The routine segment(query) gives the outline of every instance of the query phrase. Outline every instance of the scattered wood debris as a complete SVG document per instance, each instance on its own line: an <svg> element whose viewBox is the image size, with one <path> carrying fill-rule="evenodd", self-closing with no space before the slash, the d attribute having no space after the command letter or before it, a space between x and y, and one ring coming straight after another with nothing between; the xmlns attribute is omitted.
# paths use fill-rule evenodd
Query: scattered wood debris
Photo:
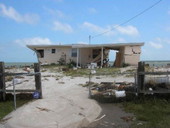
<svg viewBox="0 0 170 128"><path fill-rule="evenodd" d="M15 78L22 79L26 78L23 76L15 76Z"/></svg>
<svg viewBox="0 0 170 128"><path fill-rule="evenodd" d="M65 84L65 82L57 82L60 84Z"/></svg>
<svg viewBox="0 0 170 128"><path fill-rule="evenodd" d="M56 77L53 75L45 75L42 77Z"/></svg>
<svg viewBox="0 0 170 128"><path fill-rule="evenodd" d="M96 77L96 79L101 79L101 77Z"/></svg>
<svg viewBox="0 0 170 128"><path fill-rule="evenodd" d="M49 81L49 79L45 78L44 79L44 80Z"/></svg>
<svg viewBox="0 0 170 128"><path fill-rule="evenodd" d="M7 121L13 117L7 117L9 118L5 118L0 121L1 123L2 121L2 123Z"/></svg>
<svg viewBox="0 0 170 128"><path fill-rule="evenodd" d="M81 113L77 114L84 117L85 117L85 115Z"/></svg>
<svg viewBox="0 0 170 128"><path fill-rule="evenodd" d="M132 116L124 116L126 117L121 117L121 119L127 122L135 120L134 119L134 117Z"/></svg>
<svg viewBox="0 0 170 128"><path fill-rule="evenodd" d="M41 111L44 111L49 112L50 110L46 108L37 107L35 107Z"/></svg>
<svg viewBox="0 0 170 128"><path fill-rule="evenodd" d="M105 114L103 115L99 118L97 118L97 119L92 122L94 122L98 121L104 118L106 115Z"/></svg>
<svg viewBox="0 0 170 128"><path fill-rule="evenodd" d="M90 90L91 96L95 97L96 96L101 96L109 98L110 97L125 97L126 95L125 91L127 91L134 87L134 83L126 82L101 82L100 84L98 83L90 83ZM86 85L87 87L87 84L83 85L85 86Z"/></svg>

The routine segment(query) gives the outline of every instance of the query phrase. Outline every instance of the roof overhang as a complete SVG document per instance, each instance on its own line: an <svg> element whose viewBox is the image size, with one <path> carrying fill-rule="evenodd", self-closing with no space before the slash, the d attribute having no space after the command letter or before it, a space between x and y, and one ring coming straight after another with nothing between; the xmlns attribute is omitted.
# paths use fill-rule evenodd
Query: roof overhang
<svg viewBox="0 0 170 128"><path fill-rule="evenodd" d="M72 47L72 45L27 45L27 47L33 50L37 49L46 48L58 48L61 47L59 48L66 47Z"/></svg>
<svg viewBox="0 0 170 128"><path fill-rule="evenodd" d="M91 45L93 44L90 44L86 45L88 44L84 45L74 45L71 47L76 48L81 48L79 49L84 48L103 48L101 47L106 48L112 50L119 50L124 47L129 46L142 46L145 44L142 42L140 43L121 43L107 44L95 44Z"/></svg>
<svg viewBox="0 0 170 128"><path fill-rule="evenodd" d="M27 47L33 50L43 48L61 48L65 47L76 48L103 48L101 47L106 48L116 50L120 49L121 47L130 46L142 46L145 44L142 42L140 43L121 43L105 44L80 44L64 45L27 45Z"/></svg>

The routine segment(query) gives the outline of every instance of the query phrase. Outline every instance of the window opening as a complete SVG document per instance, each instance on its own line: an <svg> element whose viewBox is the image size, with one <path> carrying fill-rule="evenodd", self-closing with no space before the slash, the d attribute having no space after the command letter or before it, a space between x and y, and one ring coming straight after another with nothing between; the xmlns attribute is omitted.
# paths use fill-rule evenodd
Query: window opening
<svg viewBox="0 0 170 128"><path fill-rule="evenodd" d="M74 48L72 50L71 56L72 54L72 57L77 57L77 50L78 49Z"/></svg>

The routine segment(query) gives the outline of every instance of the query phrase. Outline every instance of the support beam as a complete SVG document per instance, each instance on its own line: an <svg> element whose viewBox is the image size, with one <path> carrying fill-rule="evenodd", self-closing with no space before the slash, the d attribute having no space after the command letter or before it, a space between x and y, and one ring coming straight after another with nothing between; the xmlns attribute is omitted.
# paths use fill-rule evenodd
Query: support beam
<svg viewBox="0 0 170 128"><path fill-rule="evenodd" d="M41 73L37 74L35 74L35 83L36 90L40 93L40 98L42 98L42 90L41 77ZM40 72L40 64L38 63L34 63L34 72L37 73L35 72Z"/></svg>
<svg viewBox="0 0 170 128"><path fill-rule="evenodd" d="M103 65L103 46L101 49L101 69Z"/></svg>
<svg viewBox="0 0 170 128"><path fill-rule="evenodd" d="M81 49L79 49L79 62L81 68L82 66L82 62L81 53Z"/></svg>
<svg viewBox="0 0 170 128"><path fill-rule="evenodd" d="M5 101L6 97L6 92L5 79L5 69L4 62L0 62L0 90L2 90L0 93L0 101L3 101L1 100Z"/></svg>
<svg viewBox="0 0 170 128"><path fill-rule="evenodd" d="M78 67L79 59L79 48L77 48L77 58L76 67Z"/></svg>

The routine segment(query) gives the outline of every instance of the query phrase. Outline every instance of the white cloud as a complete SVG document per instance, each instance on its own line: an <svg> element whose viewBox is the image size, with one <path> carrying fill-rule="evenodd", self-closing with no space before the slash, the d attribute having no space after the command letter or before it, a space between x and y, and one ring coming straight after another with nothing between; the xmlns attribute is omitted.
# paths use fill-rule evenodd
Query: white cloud
<svg viewBox="0 0 170 128"><path fill-rule="evenodd" d="M80 41L78 42L76 43L78 44L89 44L86 42Z"/></svg>
<svg viewBox="0 0 170 128"><path fill-rule="evenodd" d="M168 38L162 38L158 37L153 40L155 41L150 41L149 44L153 47L157 49L163 48L163 44L164 45L170 44L170 39Z"/></svg>
<svg viewBox="0 0 170 128"><path fill-rule="evenodd" d="M170 39L166 39L164 40L165 42L166 43L170 44Z"/></svg>
<svg viewBox="0 0 170 128"><path fill-rule="evenodd" d="M106 35L113 35L116 33L112 31L109 31L111 27L112 26L108 26L104 28L103 28L94 24L88 22L84 22L82 25L82 28L84 28L96 33L100 33L98 34L108 31L110 32L106 33Z"/></svg>
<svg viewBox="0 0 170 128"><path fill-rule="evenodd" d="M8 6L10 7L5 6L4 4L0 4L0 16L3 16L11 19L17 22L22 22L30 24L38 23L36 22L39 20L39 16L36 14L25 14L23 15L18 12L12 7Z"/></svg>
<svg viewBox="0 0 170 128"><path fill-rule="evenodd" d="M53 13L56 13L57 16L63 18L65 17L64 13L62 11L58 10L53 10Z"/></svg>
<svg viewBox="0 0 170 128"><path fill-rule="evenodd" d="M124 27L120 26L116 27L116 30L122 34L128 35L135 36L139 35L138 29L136 27L129 25L127 26L122 26Z"/></svg>
<svg viewBox="0 0 170 128"><path fill-rule="evenodd" d="M154 48L159 49L163 47L162 44L153 42L149 42L150 45Z"/></svg>
<svg viewBox="0 0 170 128"><path fill-rule="evenodd" d="M170 9L168 12L169 16L170 14Z"/></svg>
<svg viewBox="0 0 170 128"><path fill-rule="evenodd" d="M88 8L88 12L91 14L96 14L97 12L98 11L94 8Z"/></svg>
<svg viewBox="0 0 170 128"><path fill-rule="evenodd" d="M72 33L73 32L73 28L68 24L59 22L60 21L55 21L54 24L54 30L58 31L62 31L66 33Z"/></svg>
<svg viewBox="0 0 170 128"><path fill-rule="evenodd" d="M157 41L160 43L165 43L170 44L170 39L166 38L158 38L160 37L156 38L156 42Z"/></svg>
<svg viewBox="0 0 170 128"><path fill-rule="evenodd" d="M119 26L109 25L105 27L101 27L94 24L88 22L84 22L82 25L82 27L87 29L91 31L99 34L102 33L105 35L110 36L112 36L116 34L122 34L131 36L135 36L139 35L139 32L137 28L133 26L123 26L123 27L121 26L117 27Z"/></svg>
<svg viewBox="0 0 170 128"><path fill-rule="evenodd" d="M67 18L67 16L60 10L55 10L50 8L44 7L43 7L45 11L46 12L50 14L52 16L58 18Z"/></svg>
<svg viewBox="0 0 170 128"><path fill-rule="evenodd" d="M27 38L15 40L15 43L19 44L20 46L33 45L45 45L43 44L49 45L53 43L49 40L51 39L46 38L36 37L32 38Z"/></svg>
<svg viewBox="0 0 170 128"><path fill-rule="evenodd" d="M128 42L126 40L122 38L118 38L115 42L122 43Z"/></svg>

